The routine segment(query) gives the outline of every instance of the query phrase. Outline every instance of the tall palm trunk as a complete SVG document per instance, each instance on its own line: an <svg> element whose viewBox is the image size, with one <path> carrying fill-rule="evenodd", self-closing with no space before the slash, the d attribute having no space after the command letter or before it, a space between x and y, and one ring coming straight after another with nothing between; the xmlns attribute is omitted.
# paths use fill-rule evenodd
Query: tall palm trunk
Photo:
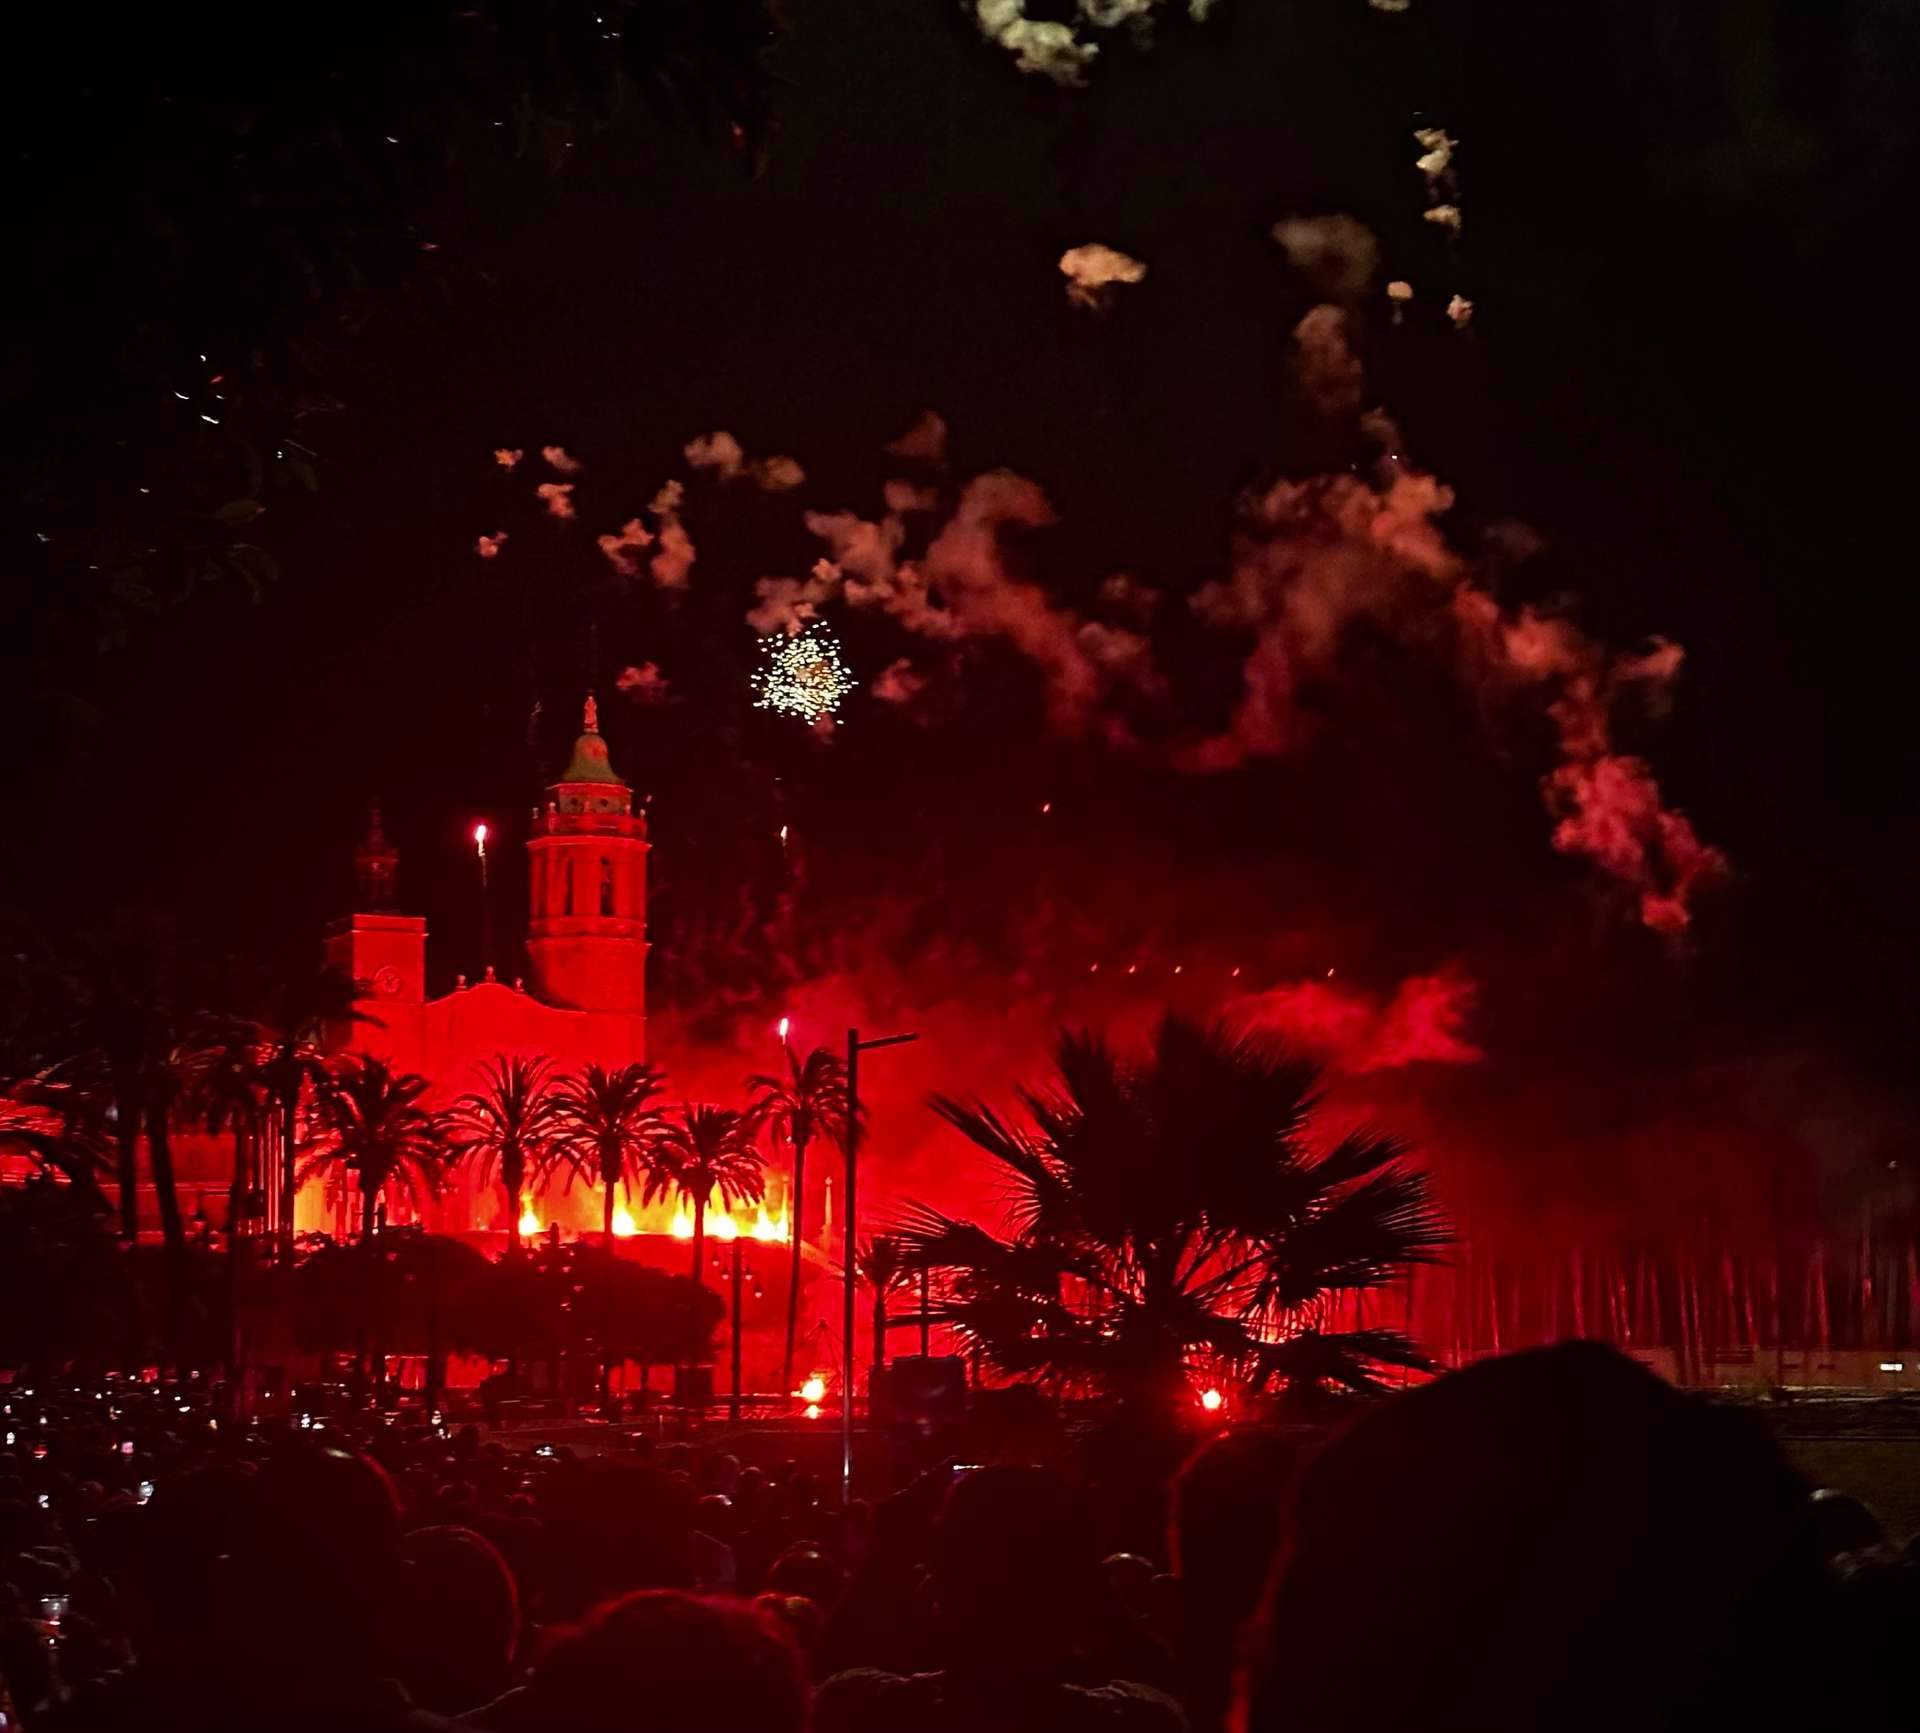
<svg viewBox="0 0 1920 1733"><path fill-rule="evenodd" d="M177 1266L184 1262L185 1244L184 1231L171 1152L167 1104L158 1092L149 1100L146 1125L149 1158L164 1243L170 1259Z"/></svg>
<svg viewBox="0 0 1920 1733"><path fill-rule="evenodd" d="M804 1164L808 1138L804 1134L793 1137L793 1175L788 1224L790 1240L789 1274L782 1376L782 1391L793 1389L793 1377L801 1271L804 1189Z"/></svg>
<svg viewBox="0 0 1920 1733"><path fill-rule="evenodd" d="M117 1074L114 1083L116 1167L122 1237L130 1246L137 1240L139 1225L138 1192L138 1145L141 1123L140 1099L136 1081L124 1074Z"/></svg>
<svg viewBox="0 0 1920 1733"><path fill-rule="evenodd" d="M283 1256L290 1261L295 1244L295 1202L297 1187L297 1132L300 1086L296 1080L281 1102L281 1150L282 1216L280 1236Z"/></svg>
<svg viewBox="0 0 1920 1733"><path fill-rule="evenodd" d="M238 1241L248 1192L251 1166L249 1129L241 1116L236 1113L233 1123L233 1158L229 1192L228 1232L230 1245Z"/></svg>
<svg viewBox="0 0 1920 1733"><path fill-rule="evenodd" d="M503 1151L500 1170L503 1187L507 1194L509 1225L509 1253L516 1256L521 1252L523 1243L520 1227L520 1217L523 1205L521 1196L525 1182L523 1166L517 1157L510 1157Z"/></svg>
<svg viewBox="0 0 1920 1733"><path fill-rule="evenodd" d="M361 1176L361 1239L363 1243L370 1241L374 1236L378 1191L378 1187L370 1184L364 1172Z"/></svg>
<svg viewBox="0 0 1920 1733"><path fill-rule="evenodd" d="M616 1181L610 1176L605 1180L603 1203L603 1238L605 1246L611 1251L614 1243L613 1223L615 1188Z"/></svg>
<svg viewBox="0 0 1920 1733"><path fill-rule="evenodd" d="M703 1191L693 1198L692 1279L697 1287L704 1285L703 1274L704 1224L707 1199Z"/></svg>
<svg viewBox="0 0 1920 1733"><path fill-rule="evenodd" d="M872 1366L875 1371L883 1371L887 1363L887 1335L889 1324L889 1315L885 1288L876 1285L872 1316L873 1341Z"/></svg>

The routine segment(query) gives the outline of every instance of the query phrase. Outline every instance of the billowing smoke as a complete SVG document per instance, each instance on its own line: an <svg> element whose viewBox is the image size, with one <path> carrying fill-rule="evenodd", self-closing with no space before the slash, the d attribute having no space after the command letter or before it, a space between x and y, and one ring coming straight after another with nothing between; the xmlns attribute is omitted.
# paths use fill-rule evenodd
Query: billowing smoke
<svg viewBox="0 0 1920 1733"><path fill-rule="evenodd" d="M1289 262L1307 281L1320 299L1346 304L1360 300L1372 284L1379 260L1378 243L1369 227L1345 213L1289 217L1273 225L1272 236L1286 254Z"/></svg>
<svg viewBox="0 0 1920 1733"><path fill-rule="evenodd" d="M1147 276L1147 267L1143 262L1103 243L1088 243L1068 250L1059 259L1059 269L1067 280L1067 296L1075 305L1098 311L1108 306L1118 285L1140 283Z"/></svg>
<svg viewBox="0 0 1920 1733"><path fill-rule="evenodd" d="M696 555L696 550L680 515L684 497L684 486L676 480L669 480L661 488L648 507L657 520L657 549L649 563L649 570L655 584L665 590L674 591L687 589Z"/></svg>
<svg viewBox="0 0 1920 1733"><path fill-rule="evenodd" d="M929 408L923 412L906 432L885 446L886 453L910 461L937 467L945 465L948 428L945 418Z"/></svg>
<svg viewBox="0 0 1920 1733"><path fill-rule="evenodd" d="M654 537L645 527L640 518L631 519L615 534L603 534L597 538L597 546L620 576L630 578L638 576L641 568L636 555L653 545Z"/></svg>
<svg viewBox="0 0 1920 1733"><path fill-rule="evenodd" d="M1125 30L1135 43L1147 43L1164 0L1077 0L1074 22L1033 20L1026 15L1025 0L973 0L969 8L982 34L1014 57L1016 67L1023 73L1036 73L1068 88L1083 84L1086 71L1101 51L1089 32ZM1190 21L1205 22L1218 0L1187 0L1186 12Z"/></svg>
<svg viewBox="0 0 1920 1733"><path fill-rule="evenodd" d="M1430 973L1408 977L1385 995L1335 981L1332 969L1322 978L1280 982L1262 991L1229 1000L1225 1012L1232 1020L1283 1038L1290 1046L1351 1074L1424 1063L1475 1064L1486 1056L1468 1033L1478 988L1457 963Z"/></svg>
<svg viewBox="0 0 1920 1733"><path fill-rule="evenodd" d="M769 492L791 491L805 482L804 470L792 456L780 455L749 461L738 439L724 429L697 437L684 446L684 455L691 468L712 471L720 480L730 481L744 476Z"/></svg>
<svg viewBox="0 0 1920 1733"><path fill-rule="evenodd" d="M873 683L872 694L878 701L893 705L909 705L924 691L928 683L927 677L916 670L908 658L902 656L887 666Z"/></svg>
<svg viewBox="0 0 1920 1733"><path fill-rule="evenodd" d="M615 681L616 689L624 696L636 703L644 705L658 705L672 702L672 695L669 683L655 663L646 662L622 668Z"/></svg>
<svg viewBox="0 0 1920 1733"><path fill-rule="evenodd" d="M1325 416L1348 416L1360 410L1365 382L1363 369L1348 340L1347 315L1341 308L1328 302L1311 307L1295 327L1294 338L1301 388L1310 403Z"/></svg>
<svg viewBox="0 0 1920 1733"><path fill-rule="evenodd" d="M745 463L744 451L736 438L729 432L720 430L707 435L699 436L688 442L684 448L684 457L694 469L712 469L723 481L739 474Z"/></svg>

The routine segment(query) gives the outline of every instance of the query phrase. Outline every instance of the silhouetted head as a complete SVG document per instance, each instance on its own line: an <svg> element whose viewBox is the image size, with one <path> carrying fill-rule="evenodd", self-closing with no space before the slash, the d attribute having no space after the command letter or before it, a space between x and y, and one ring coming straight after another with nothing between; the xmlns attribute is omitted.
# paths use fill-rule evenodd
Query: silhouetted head
<svg viewBox="0 0 1920 1733"><path fill-rule="evenodd" d="M415 1700L425 1708L447 1714L459 1714L488 1702L508 1687L521 1619L515 1581L499 1551L481 1535L465 1528L445 1526L415 1530L402 1543L407 1575L398 1608L398 1671Z"/></svg>
<svg viewBox="0 0 1920 1733"><path fill-rule="evenodd" d="M1305 1474L1295 1499L1249 1691L1249 1733L1331 1733L1350 1729L1645 1730L1768 1724L1793 1713L1777 1664L1824 1616L1824 1573L1808 1541L1804 1486L1751 1415L1707 1406L1597 1344L1568 1344L1481 1363L1382 1404L1326 1450Z"/></svg>
<svg viewBox="0 0 1920 1733"><path fill-rule="evenodd" d="M823 1611L831 1611L843 1592L846 1574L839 1564L817 1547L796 1545L784 1553L771 1565L766 1578L766 1588L776 1594L806 1597Z"/></svg>
<svg viewBox="0 0 1920 1733"><path fill-rule="evenodd" d="M1066 1481L1053 1470L1039 1467L989 1466L963 1477L949 1490L935 1529L933 1578L942 1631L950 1651L1061 1656L1082 1646L1097 1599L1098 1561L1080 1500Z"/></svg>
<svg viewBox="0 0 1920 1733"><path fill-rule="evenodd" d="M239 1674L271 1683L286 1701L297 1703L312 1690L341 1690L384 1675L399 1571L401 1527L397 1494L385 1472L369 1459L338 1447L316 1447L269 1465L254 1478L243 1522L221 1567L219 1617Z"/></svg>
<svg viewBox="0 0 1920 1733"><path fill-rule="evenodd" d="M1275 1431L1252 1429L1231 1432L1208 1442L1183 1467L1174 1486L1169 1538L1175 1573L1179 1577L1188 1619L1236 1625L1254 1610L1268 1577L1279 1518L1295 1469L1299 1445Z"/></svg>
<svg viewBox="0 0 1920 1733"><path fill-rule="evenodd" d="M1881 1547L1886 1539L1882 1525L1867 1505L1852 1495L1830 1488L1819 1488L1810 1495L1809 1508L1816 1543L1828 1559Z"/></svg>
<svg viewBox="0 0 1920 1733"><path fill-rule="evenodd" d="M536 1724L584 1733L799 1733L806 1720L808 1694L800 1652L786 1625L746 1603L668 1591L634 1593L595 1609L576 1629L563 1633L537 1669L529 1691Z"/></svg>

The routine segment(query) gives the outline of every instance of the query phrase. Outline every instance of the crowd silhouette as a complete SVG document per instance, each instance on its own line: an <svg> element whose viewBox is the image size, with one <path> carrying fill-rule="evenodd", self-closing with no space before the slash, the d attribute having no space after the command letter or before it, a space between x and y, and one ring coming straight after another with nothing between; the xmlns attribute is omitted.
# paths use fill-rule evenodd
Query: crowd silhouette
<svg viewBox="0 0 1920 1733"><path fill-rule="evenodd" d="M1574 1343L1484 1362L1374 1403L1331 1426L1226 1426L1165 1475L1149 1428L1003 1429L1001 1460L930 1467L885 1497L844 1507L804 1468L721 1449L609 1436L605 1452L577 1455L386 1416L242 1425L196 1385L0 1386L0 1727L76 1733L273 1728L351 1733L464 1726L492 1733L1005 1733L1057 1728L1327 1733L1350 1729L1896 1728L1920 1724L1909 1659L1920 1624L1920 1568L1857 1501L1805 1483L1755 1414L1676 1391L1610 1350Z"/></svg>

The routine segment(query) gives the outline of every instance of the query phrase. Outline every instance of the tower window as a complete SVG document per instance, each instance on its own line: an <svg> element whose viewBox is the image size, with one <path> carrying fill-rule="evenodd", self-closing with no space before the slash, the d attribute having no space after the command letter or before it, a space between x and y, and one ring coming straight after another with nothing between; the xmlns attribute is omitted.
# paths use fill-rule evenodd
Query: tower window
<svg viewBox="0 0 1920 1733"><path fill-rule="evenodd" d="M570 860L565 863L563 882L563 915L570 916L574 913L574 863Z"/></svg>
<svg viewBox="0 0 1920 1733"><path fill-rule="evenodd" d="M612 916L615 910L614 864L609 860L603 859L600 863L600 915L605 916Z"/></svg>

